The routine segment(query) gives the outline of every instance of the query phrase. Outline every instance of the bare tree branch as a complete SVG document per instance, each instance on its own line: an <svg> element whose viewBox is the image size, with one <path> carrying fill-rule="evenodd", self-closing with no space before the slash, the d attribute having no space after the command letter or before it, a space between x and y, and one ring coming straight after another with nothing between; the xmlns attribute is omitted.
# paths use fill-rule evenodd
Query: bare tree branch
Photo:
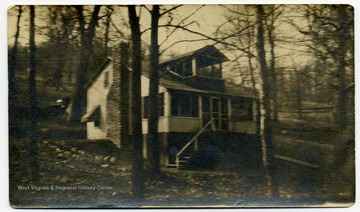
<svg viewBox="0 0 360 212"><path fill-rule="evenodd" d="M196 13L202 8L206 5L202 5L199 7L194 11L193 12L183 19L178 23L179 25L184 23L185 21L191 17ZM177 29L178 28L174 28L167 36L160 44L159 47L163 45L171 36ZM194 23L198 23L195 21L190 22L192 23L185 25L188 26ZM161 51L160 55L162 53Z"/></svg>
<svg viewBox="0 0 360 212"><path fill-rule="evenodd" d="M171 36L178 28L174 28L167 36L159 45L159 47L163 45ZM191 25L198 22L195 21L193 21L183 26L186 27Z"/></svg>
<svg viewBox="0 0 360 212"><path fill-rule="evenodd" d="M145 8L151 15L152 11L145 5L141 5L142 8Z"/></svg>
<svg viewBox="0 0 360 212"><path fill-rule="evenodd" d="M203 38L201 39L193 39L189 40L191 39L180 40L173 43L164 49L159 53L159 55L163 54L163 53L172 47L178 44L186 42L196 42L210 40L207 38Z"/></svg>
<svg viewBox="0 0 360 212"><path fill-rule="evenodd" d="M246 16L254 17L254 15L252 14L242 13L238 11L236 11L232 9L231 10L228 6L224 5L219 5L222 7L223 7L231 12L239 15Z"/></svg>
<svg viewBox="0 0 360 212"><path fill-rule="evenodd" d="M117 32L122 36L124 36L124 34L125 33L121 32L121 30L119 30L111 18L110 21L110 22Z"/></svg>
<svg viewBox="0 0 360 212"><path fill-rule="evenodd" d="M167 10L159 15L161 16L160 17L174 10L175 10L180 7L184 5L178 5L173 7L168 10Z"/></svg>
<svg viewBox="0 0 360 212"><path fill-rule="evenodd" d="M204 34L187 28L183 26L177 25L168 24L166 25L159 25L159 27L171 27L180 29L202 37L207 38L207 39L216 42L212 45L214 45L219 43L225 45L230 46L236 49L251 55L253 57L257 57L251 53L248 52L246 48L242 48L233 44L224 41L227 39L232 37L237 34L238 34L243 31L252 26L254 25L250 25L228 36L221 38L214 38Z"/></svg>

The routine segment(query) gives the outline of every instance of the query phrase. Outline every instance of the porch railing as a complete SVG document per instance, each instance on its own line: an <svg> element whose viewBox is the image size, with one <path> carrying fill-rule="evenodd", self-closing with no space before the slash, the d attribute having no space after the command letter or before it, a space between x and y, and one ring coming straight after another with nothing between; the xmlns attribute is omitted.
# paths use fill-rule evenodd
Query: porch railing
<svg viewBox="0 0 360 212"><path fill-rule="evenodd" d="M210 120L194 137L177 153L176 158L176 168L179 168L180 164L180 157L193 142L194 144L194 150L196 151L198 150L198 146L197 139L207 128L213 121L214 120Z"/></svg>

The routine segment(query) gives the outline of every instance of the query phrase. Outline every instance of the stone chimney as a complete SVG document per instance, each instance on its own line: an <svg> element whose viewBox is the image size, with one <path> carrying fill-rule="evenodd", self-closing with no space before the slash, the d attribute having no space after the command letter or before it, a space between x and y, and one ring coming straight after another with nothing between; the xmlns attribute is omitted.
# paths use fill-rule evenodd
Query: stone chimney
<svg viewBox="0 0 360 212"><path fill-rule="evenodd" d="M107 134L109 139L117 146L121 148L129 148L131 143L129 134L130 124L130 108L129 99L130 95L129 91L130 87L130 74L128 69L129 57L129 43L122 42L113 49L113 82L108 95L107 100Z"/></svg>

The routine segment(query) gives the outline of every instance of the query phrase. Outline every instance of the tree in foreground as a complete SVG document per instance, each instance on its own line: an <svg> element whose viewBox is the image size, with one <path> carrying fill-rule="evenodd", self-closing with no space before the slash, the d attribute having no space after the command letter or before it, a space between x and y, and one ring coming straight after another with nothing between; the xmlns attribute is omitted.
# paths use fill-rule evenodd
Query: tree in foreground
<svg viewBox="0 0 360 212"><path fill-rule="evenodd" d="M144 189L143 150L142 129L141 106L141 66L142 62L141 53L141 35L140 31L139 18L136 13L136 8L133 4L128 6L128 11L131 30L132 48L131 47L132 61L132 95L131 109L132 123L132 155L132 191L135 198L140 199L144 198Z"/></svg>
<svg viewBox="0 0 360 212"><path fill-rule="evenodd" d="M270 122L271 111L270 100L270 83L269 74L267 69L266 62L264 38L264 29L263 22L264 10L262 5L256 5L257 25L257 50L258 58L260 66L260 87L259 91L260 99L260 135L262 150L262 159L265 175L266 180L269 191L272 197L278 197L278 189L274 177L275 168L274 165L274 148L272 140L272 132Z"/></svg>
<svg viewBox="0 0 360 212"><path fill-rule="evenodd" d="M71 112L68 118L71 121L77 122L80 121L85 103L86 99L84 88L86 81L86 75L89 68L90 58L93 52L93 45L92 43L95 36L95 32L99 17L98 15L101 7L100 5L95 5L91 15L91 19L86 30L85 26L84 9L82 5L77 5L79 6L75 6L78 16L79 25L80 31L81 41L80 60L76 74L76 82L73 97L73 102L71 106Z"/></svg>
<svg viewBox="0 0 360 212"><path fill-rule="evenodd" d="M29 100L29 115L30 119L29 123L30 143L30 150L29 152L31 164L32 176L33 181L39 180L39 165L38 161L37 142L37 112L36 114L37 109L36 104L37 104L36 85L36 57L35 34L35 8L32 4L30 7L30 37L29 41L30 47L30 65L29 88L28 92Z"/></svg>

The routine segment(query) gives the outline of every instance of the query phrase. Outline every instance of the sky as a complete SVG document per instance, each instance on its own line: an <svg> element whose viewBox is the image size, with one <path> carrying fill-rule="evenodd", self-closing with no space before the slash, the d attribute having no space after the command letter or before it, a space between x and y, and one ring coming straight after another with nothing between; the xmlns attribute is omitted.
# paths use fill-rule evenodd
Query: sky
<svg viewBox="0 0 360 212"><path fill-rule="evenodd" d="M198 24L193 24L191 28L202 33L211 35L211 32L215 31L217 26L225 22L226 21L223 15L223 11L220 6L212 5L214 6L206 6L201 8L197 13L193 15L191 19L196 20ZM8 12L8 43L13 44L16 31L17 12L16 8L10 8ZM25 11L21 19L20 43L25 46L28 42L28 21L29 23L28 11ZM201 5L186 5L174 11L174 17L186 17L198 8ZM190 45L176 45L176 53L185 53L196 49L212 42L204 42L193 43ZM180 33L176 33L164 44L164 48L168 45L180 39L187 39L200 38L199 36L195 36L185 32ZM140 22L142 30L149 28L151 19L149 13L143 9L141 12ZM45 24L42 17L45 11L41 8L36 8L36 15L35 24L38 26L42 26ZM112 18L115 20L119 20L122 18L126 17L126 8L118 8L123 13L122 17L116 14ZM165 33L162 33L162 29L160 29L159 36L159 43L165 38ZM142 36L142 40L149 40L150 34L150 30ZM36 42L41 43L44 39L41 35L37 34L36 37ZM167 24L163 22L160 22L160 24Z"/></svg>
<svg viewBox="0 0 360 212"><path fill-rule="evenodd" d="M177 23L184 18L194 13L185 23L195 22L187 28L207 35L213 37L216 30L219 26L227 22L225 16L226 11L222 6L216 5L208 5L204 6L191 4L193 5L185 5L173 11L173 24ZM178 55L190 52L205 46L214 44L214 41L208 40L180 43L173 46L161 55L161 60L167 59L174 55ZM180 30L177 30L169 39L160 46L160 52L179 40L191 40L202 39L204 37ZM287 66L292 66L292 59L294 52L292 49L297 48L294 46L288 46L285 48L277 48L276 53L278 57L279 64ZM16 31L17 8L13 7L8 10L8 42L11 46L14 42L14 35ZM29 33L28 27L29 19L29 13L27 7L22 15L20 26L21 26L19 42L22 46L27 45ZM121 28L123 19L127 19L127 8L123 7L117 7L112 17L113 21L119 29L124 30L124 27ZM225 66L224 78L232 79L239 83L243 80L239 76L239 71L233 67L234 63L228 62ZM149 12L143 9L137 13L140 14L140 20L141 30L143 31L149 28L151 24L151 18ZM36 7L36 14L35 23L38 28L46 24L44 20L47 10L43 7ZM293 30L289 30L290 24L282 24L277 28L289 36L297 32ZM159 45L166 38L167 32L173 29L159 28ZM298 64L307 62L310 58L303 55L299 56L299 52L295 57ZM233 51L231 52L223 52L232 62L240 52ZM150 29L142 35L142 39L150 45ZM39 33L35 36L37 44L41 43L47 38ZM244 57L242 62L237 67L237 69L247 69L247 61ZM165 16L160 19L160 25L167 24L169 18ZM168 5L164 8L172 8L174 5ZM125 30L125 34L130 35L129 30ZM151 8L150 4L147 8ZM219 44L217 47L221 47ZM231 5L226 6L231 7Z"/></svg>

